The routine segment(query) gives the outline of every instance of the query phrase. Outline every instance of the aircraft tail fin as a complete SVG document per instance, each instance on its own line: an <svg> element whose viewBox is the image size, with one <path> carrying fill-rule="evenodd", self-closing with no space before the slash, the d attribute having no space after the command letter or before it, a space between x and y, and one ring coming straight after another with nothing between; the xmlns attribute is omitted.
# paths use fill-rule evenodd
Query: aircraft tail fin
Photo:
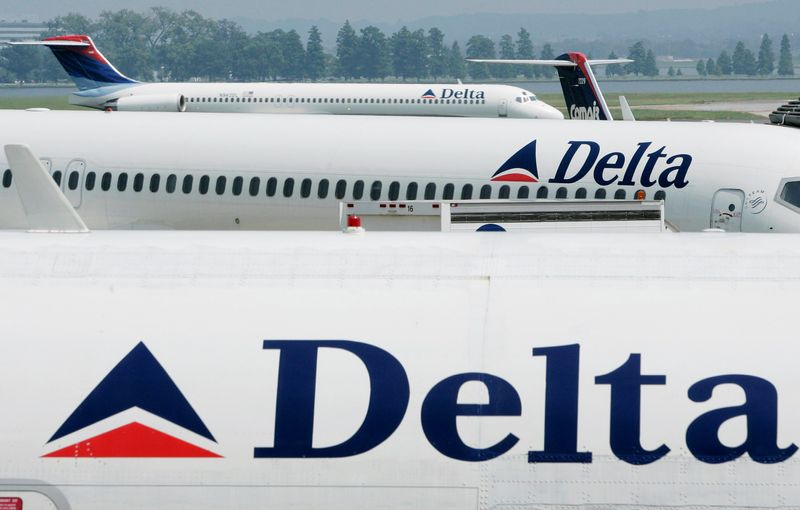
<svg viewBox="0 0 800 510"><path fill-rule="evenodd" d="M102 54L95 46L91 38L86 35L68 35L47 38L41 41L30 41L8 42L12 45L36 45L48 47L80 90L87 90L112 85L132 84L138 82L126 76L116 69Z"/></svg>
<svg viewBox="0 0 800 510"><path fill-rule="evenodd" d="M548 66L554 66L558 72L566 105L571 119L600 120L613 120L612 116L592 69L591 65L604 65L629 63L634 61L627 59L588 59L584 54L577 52L572 52L561 55L554 60L466 59L471 62L503 64Z"/></svg>

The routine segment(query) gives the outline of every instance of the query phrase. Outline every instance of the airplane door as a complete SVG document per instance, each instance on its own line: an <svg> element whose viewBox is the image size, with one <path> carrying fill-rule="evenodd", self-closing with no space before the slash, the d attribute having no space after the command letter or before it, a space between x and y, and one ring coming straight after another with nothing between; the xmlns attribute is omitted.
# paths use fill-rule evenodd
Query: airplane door
<svg viewBox="0 0 800 510"><path fill-rule="evenodd" d="M716 228L731 232L741 232L742 215L745 195L742 190L734 189L720 189L714 195L712 207L710 224L711 228Z"/></svg>
<svg viewBox="0 0 800 510"><path fill-rule="evenodd" d="M86 166L84 160L72 160L67 166L62 179L62 184L61 188L72 205L76 208L80 207L82 200L82 196L83 180Z"/></svg>
<svg viewBox="0 0 800 510"><path fill-rule="evenodd" d="M508 115L508 101L505 99L500 99L498 103L498 113L499 117L507 117Z"/></svg>

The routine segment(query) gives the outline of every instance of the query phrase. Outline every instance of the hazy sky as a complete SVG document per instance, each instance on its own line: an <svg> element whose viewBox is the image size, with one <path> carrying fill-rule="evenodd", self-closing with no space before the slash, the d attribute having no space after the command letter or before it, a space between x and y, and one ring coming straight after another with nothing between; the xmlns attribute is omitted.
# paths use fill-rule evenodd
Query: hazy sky
<svg viewBox="0 0 800 510"><path fill-rule="evenodd" d="M266 20L276 20L290 18L317 19L325 18L334 21L365 19L378 22L390 22L400 20L412 20L429 16L489 12L499 13L578 12L594 13L683 8L708 8L770 1L764 0L552 0L405 0L381 1L359 0L125 0L0 0L0 18L9 19L27 18L42 21L67 12L78 12L92 16L103 10L115 10L124 8L144 10L154 5L163 5L177 10L194 9L205 15L218 18L246 18Z"/></svg>

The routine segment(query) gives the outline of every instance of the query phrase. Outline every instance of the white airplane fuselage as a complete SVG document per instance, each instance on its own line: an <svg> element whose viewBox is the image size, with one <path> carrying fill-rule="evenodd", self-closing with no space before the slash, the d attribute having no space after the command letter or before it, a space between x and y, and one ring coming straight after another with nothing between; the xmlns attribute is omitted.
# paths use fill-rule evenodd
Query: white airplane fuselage
<svg viewBox="0 0 800 510"><path fill-rule="evenodd" d="M504 85L470 84L419 84L297 83L137 83L104 87L75 92L69 97L72 104L97 108L176 111L176 106L182 98L186 112L305 114L325 114L413 116L487 117L563 119L563 114L557 109L541 101L533 94L521 88ZM125 104L132 99L136 104Z"/></svg>
<svg viewBox="0 0 800 510"><path fill-rule="evenodd" d="M5 508L98 510L155 509L343 509L644 508L796 508L800 500L800 376L796 366L796 297L800 291L800 237L699 234L624 235L521 235L387 233L105 232L77 235L0 233L0 299L4 336L0 374L0 500Z"/></svg>
<svg viewBox="0 0 800 510"><path fill-rule="evenodd" d="M717 227L728 231L791 232L800 231L800 165L789 149L800 141L800 130L763 125L696 123L609 123L520 120L291 115L255 115L0 111L0 144L21 143L29 145L54 176L89 228L250 229L338 229L340 202L360 200L538 199L665 199L667 220L685 232ZM6 227L26 224L10 171L0 174L0 218ZM0 169L8 167L2 158Z"/></svg>

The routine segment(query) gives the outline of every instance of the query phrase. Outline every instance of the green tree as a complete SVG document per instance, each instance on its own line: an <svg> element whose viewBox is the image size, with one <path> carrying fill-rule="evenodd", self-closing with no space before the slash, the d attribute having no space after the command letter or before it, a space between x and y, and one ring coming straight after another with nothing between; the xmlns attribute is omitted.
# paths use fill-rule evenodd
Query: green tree
<svg viewBox="0 0 800 510"><path fill-rule="evenodd" d="M790 40L787 34L784 34L781 41L781 46L779 58L778 73L781 76L790 76L794 75L794 66Z"/></svg>
<svg viewBox="0 0 800 510"><path fill-rule="evenodd" d="M517 34L516 49L516 58L523 60L535 60L535 55L530 33L524 28L522 26ZM517 68L516 74L521 74L528 79L540 76L541 69L538 66L522 65Z"/></svg>
<svg viewBox="0 0 800 510"><path fill-rule="evenodd" d="M624 67L620 64L611 64L606 67L606 76L620 76L625 74ZM617 54L613 51L609 54L608 59L614 60L619 58Z"/></svg>
<svg viewBox="0 0 800 510"><path fill-rule="evenodd" d="M9 73L9 77L20 81L29 82L39 81L41 74L41 64L44 55L40 48L32 46L12 46L2 50L2 66Z"/></svg>
<svg viewBox="0 0 800 510"><path fill-rule="evenodd" d="M496 58L495 45L491 39L482 35L474 35L469 40L467 44L466 54L467 58L474 59L492 59ZM480 80L485 80L491 77L489 68L489 64L481 63L473 63L469 62L467 67L468 73L473 79Z"/></svg>
<svg viewBox="0 0 800 510"><path fill-rule="evenodd" d="M656 58L654 53L651 49L647 50L642 70L642 72L645 76L652 77L658 76L660 71L657 65Z"/></svg>
<svg viewBox="0 0 800 510"><path fill-rule="evenodd" d="M750 50L745 47L744 43L740 41L737 44L734 51L732 62L734 74L741 75L755 75L757 72L757 63L754 54Z"/></svg>
<svg viewBox="0 0 800 510"><path fill-rule="evenodd" d="M708 59L705 66L707 75L711 76L712 75L717 75L721 74L718 68L716 63L713 58L708 58Z"/></svg>
<svg viewBox="0 0 800 510"><path fill-rule="evenodd" d="M309 34L306 46L306 76L314 82L325 76L326 65L325 64L325 56L320 32L317 26L312 26L309 31Z"/></svg>
<svg viewBox="0 0 800 510"><path fill-rule="evenodd" d="M384 79L389 73L389 54L387 38L383 32L378 28L374 26L369 26L362 29L359 41L359 56L360 66L359 75L366 78L370 81L376 79Z"/></svg>
<svg viewBox="0 0 800 510"><path fill-rule="evenodd" d="M676 76L676 72L674 68L671 65L668 70L667 75L670 77L674 77Z"/></svg>
<svg viewBox="0 0 800 510"><path fill-rule="evenodd" d="M350 24L348 19L338 32L336 43L337 47L336 53L338 68L337 73L345 79L351 79L358 76L359 61L358 63L359 43L358 36Z"/></svg>
<svg viewBox="0 0 800 510"><path fill-rule="evenodd" d="M282 56L283 54L283 64L282 75L285 79L294 80L302 80L305 73L305 52L300 35L294 29L283 33L279 40Z"/></svg>
<svg viewBox="0 0 800 510"><path fill-rule="evenodd" d="M639 41L629 48L628 60L629 59L634 61L625 66L626 73L637 75L644 74L645 61L647 57L647 52L644 46L644 41Z"/></svg>
<svg viewBox="0 0 800 510"><path fill-rule="evenodd" d="M437 79L448 74L448 50L444 43L444 33L439 29L434 27L428 30L427 41L428 48L430 53L428 58L430 75L435 79Z"/></svg>
<svg viewBox="0 0 800 510"><path fill-rule="evenodd" d="M409 31L407 27L403 26L399 31L392 35L390 42L393 66L395 75L402 78L404 81L409 77L421 78L427 76L427 42L425 32L421 29L414 32Z"/></svg>
<svg viewBox="0 0 800 510"><path fill-rule="evenodd" d="M116 11L102 11L98 18L98 25L102 27L102 46L104 55L123 73L132 77L147 80L152 80L154 67L148 41L153 26L148 18L142 14L126 9Z"/></svg>
<svg viewBox="0 0 800 510"><path fill-rule="evenodd" d="M457 79L464 79L466 76L466 67L463 55L457 41L454 41L448 53L448 71L450 76Z"/></svg>
<svg viewBox="0 0 800 510"><path fill-rule="evenodd" d="M704 77L708 75L708 74L705 61L703 59L699 59L697 63L696 68L697 74L700 76Z"/></svg>
<svg viewBox="0 0 800 510"><path fill-rule="evenodd" d="M717 61L716 67L719 75L729 75L733 73L733 66L731 58L727 52L728 51L723 50L720 55Z"/></svg>
<svg viewBox="0 0 800 510"><path fill-rule="evenodd" d="M542 49L540 58L543 60L552 60L556 57L553 48L549 43L545 43ZM541 74L544 78L551 79L555 76L556 72L554 68L549 66L546 66L541 69Z"/></svg>
<svg viewBox="0 0 800 510"><path fill-rule="evenodd" d="M514 41L510 35L507 34L502 36L499 45L499 58L511 60L515 59L516 55ZM494 77L502 79L508 79L516 76L516 66L509 64L495 64L492 69L492 73Z"/></svg>
<svg viewBox="0 0 800 510"><path fill-rule="evenodd" d="M764 34L759 51L757 64L758 74L765 76L770 75L775 71L775 58L772 41L768 34Z"/></svg>

